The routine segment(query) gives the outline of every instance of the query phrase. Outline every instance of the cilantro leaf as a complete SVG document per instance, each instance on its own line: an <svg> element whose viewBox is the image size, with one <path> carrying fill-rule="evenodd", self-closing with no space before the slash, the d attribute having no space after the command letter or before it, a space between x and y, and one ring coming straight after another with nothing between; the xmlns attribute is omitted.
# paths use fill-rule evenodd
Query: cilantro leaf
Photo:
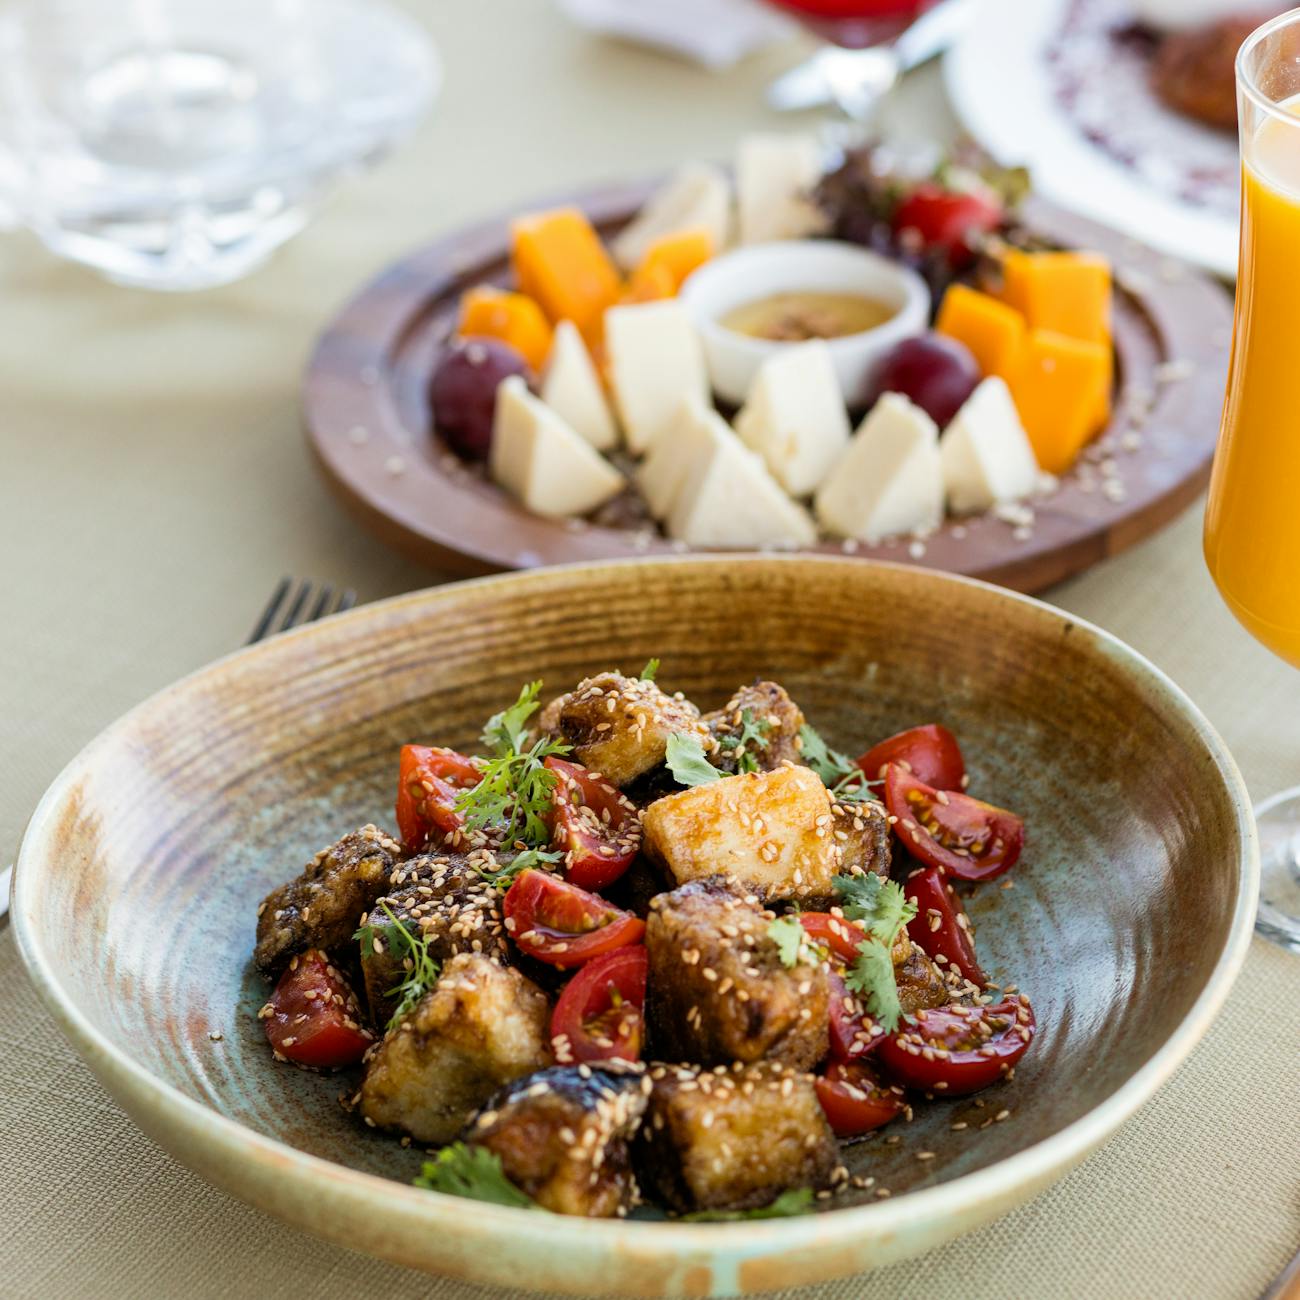
<svg viewBox="0 0 1300 1300"><path fill-rule="evenodd" d="M441 1149L433 1160L424 1162L422 1173L413 1180L415 1186L452 1195L523 1209L540 1210L540 1206L506 1178L499 1156L485 1148L457 1141Z"/></svg>
<svg viewBox="0 0 1300 1300"><path fill-rule="evenodd" d="M791 968L798 964L804 944L806 933L802 924L793 916L782 916L772 921L767 928L766 934L777 943L781 962L784 967Z"/></svg>
<svg viewBox="0 0 1300 1300"><path fill-rule="evenodd" d="M674 733L667 741L666 763L675 779L682 785L694 787L720 778L724 775L706 759L702 744L698 737L684 733Z"/></svg>
<svg viewBox="0 0 1300 1300"><path fill-rule="evenodd" d="M902 1016L890 946L871 937L858 944L858 957L845 973L844 978L848 989L862 996L866 1009L873 1019L891 1034L897 1028Z"/></svg>
<svg viewBox="0 0 1300 1300"><path fill-rule="evenodd" d="M564 855L558 851L546 851L529 847L517 853L494 872L481 867L476 868L482 877L501 891L507 890L524 870L544 864L551 864L560 860Z"/></svg>
<svg viewBox="0 0 1300 1300"><path fill-rule="evenodd" d="M482 742L491 751L499 756L519 751L526 736L526 724L540 706L540 692L542 684L540 680L523 686L515 703L490 717L481 735Z"/></svg>
<svg viewBox="0 0 1300 1300"><path fill-rule="evenodd" d="M656 657L651 657L647 662L639 675L640 680L649 681L654 681L657 673L660 667L660 659Z"/></svg>
<svg viewBox="0 0 1300 1300"><path fill-rule="evenodd" d="M391 944L394 955L401 957L406 974L404 981L386 991L385 996L398 998L398 1004L386 1027L391 1029L402 1022L418 1005L425 993L435 985L439 977L440 967L430 954L427 940L417 929L415 933L394 914L386 900L380 900L378 906L393 924L382 936L382 940ZM378 928L373 922L360 928L354 936L362 941L363 956L374 956Z"/></svg>
<svg viewBox="0 0 1300 1300"><path fill-rule="evenodd" d="M833 788L847 777L861 777L862 773L847 756L829 747L817 731L806 723L800 728L801 755L805 763L817 773L828 787Z"/></svg>
<svg viewBox="0 0 1300 1300"><path fill-rule="evenodd" d="M710 1222L763 1219L796 1216L810 1212L813 1206L814 1197L811 1187L786 1190L769 1205L754 1209L738 1211L707 1210L677 1216L680 1222Z"/></svg>
<svg viewBox="0 0 1300 1300"><path fill-rule="evenodd" d="M901 886L891 880L870 873L858 876L835 876L832 883L847 919L865 926L878 941L887 947L892 947L898 933L917 913L917 905L907 898Z"/></svg>

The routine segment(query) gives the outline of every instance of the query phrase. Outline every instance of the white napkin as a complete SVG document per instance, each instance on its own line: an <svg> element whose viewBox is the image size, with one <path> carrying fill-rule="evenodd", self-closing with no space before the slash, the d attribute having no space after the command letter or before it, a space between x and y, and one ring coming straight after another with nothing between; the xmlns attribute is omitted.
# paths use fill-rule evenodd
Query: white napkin
<svg viewBox="0 0 1300 1300"><path fill-rule="evenodd" d="M594 30L667 50L715 69L730 66L749 53L789 37L798 28L794 22L758 0L556 0L561 10L575 23Z"/></svg>

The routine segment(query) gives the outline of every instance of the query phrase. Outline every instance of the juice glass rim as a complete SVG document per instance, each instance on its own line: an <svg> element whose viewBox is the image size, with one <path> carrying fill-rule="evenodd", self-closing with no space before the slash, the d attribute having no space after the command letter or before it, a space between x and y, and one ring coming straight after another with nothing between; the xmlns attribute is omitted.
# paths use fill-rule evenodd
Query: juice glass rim
<svg viewBox="0 0 1300 1300"><path fill-rule="evenodd" d="M1286 121L1293 125L1300 124L1300 118L1284 109L1258 85L1253 74L1247 66L1248 60L1259 44L1280 30L1293 25L1300 27L1300 6L1286 11L1269 20L1251 32L1239 48L1234 63L1234 71L1238 89L1262 111L1277 119Z"/></svg>

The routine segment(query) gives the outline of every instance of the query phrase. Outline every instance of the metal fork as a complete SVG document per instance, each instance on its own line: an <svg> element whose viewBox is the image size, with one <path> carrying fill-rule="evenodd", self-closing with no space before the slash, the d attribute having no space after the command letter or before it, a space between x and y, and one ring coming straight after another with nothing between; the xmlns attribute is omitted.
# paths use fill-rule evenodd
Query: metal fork
<svg viewBox="0 0 1300 1300"><path fill-rule="evenodd" d="M285 576L278 583L246 644L250 645L302 625L351 609L356 603L356 592L349 588L336 588L331 584ZM12 865L0 872L0 929L6 924L9 912L13 869Z"/></svg>

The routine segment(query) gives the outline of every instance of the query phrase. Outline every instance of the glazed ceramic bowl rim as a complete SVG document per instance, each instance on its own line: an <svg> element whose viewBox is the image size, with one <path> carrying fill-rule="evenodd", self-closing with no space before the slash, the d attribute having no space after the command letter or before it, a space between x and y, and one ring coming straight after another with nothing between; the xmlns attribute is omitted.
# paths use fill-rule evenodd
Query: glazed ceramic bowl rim
<svg viewBox="0 0 1300 1300"><path fill-rule="evenodd" d="M1049 611L1088 634L1101 651L1159 690L1200 737L1216 762L1234 809L1242 848L1241 875L1230 928L1211 975L1182 1020L1151 1058L1099 1105L1058 1132L1002 1160L946 1182L875 1203L785 1219L711 1224L575 1219L476 1202L474 1218L485 1233L507 1232L522 1247L545 1244L552 1249L564 1238L578 1252L653 1244L659 1252L732 1253L738 1260L804 1246L830 1247L862 1237L878 1239L924 1217L933 1220L1064 1172L1105 1140L1165 1083L1207 1029L1228 994L1251 940L1259 876L1258 846L1248 793L1235 763L1222 740L1186 694L1156 666L1107 631L1035 599L973 579L896 564L825 557L699 555L658 560L624 560L492 576L403 595L362 607L340 617L357 623L406 605L433 604L479 586L501 590L550 578L637 565L746 565L819 564L859 568L864 564L983 590L994 598ZM18 855L13 888L13 917L19 950L36 987L75 1046L99 1073L102 1069L133 1092L135 1100L162 1111L197 1142L213 1144L228 1158L255 1163L270 1173L322 1190L325 1183L361 1207L398 1197L432 1226L464 1220L464 1201L333 1163L259 1134L168 1084L103 1035L62 991L58 972L47 959L34 906L43 842L78 775L114 737L159 700L184 691L192 680L280 647L278 637L218 659L149 697L89 742L52 783L32 815ZM283 635L304 640L315 636L321 625L311 625Z"/></svg>

